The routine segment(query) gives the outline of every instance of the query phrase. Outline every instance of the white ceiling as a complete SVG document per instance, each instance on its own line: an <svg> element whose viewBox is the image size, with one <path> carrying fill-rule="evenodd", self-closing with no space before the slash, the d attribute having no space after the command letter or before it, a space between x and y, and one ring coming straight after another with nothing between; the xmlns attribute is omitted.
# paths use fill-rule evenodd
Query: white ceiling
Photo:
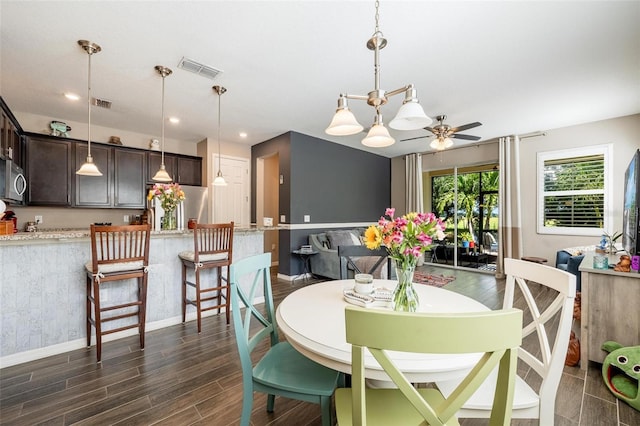
<svg viewBox="0 0 640 426"><path fill-rule="evenodd" d="M86 122L86 101L70 102L61 95L72 91L87 99L87 55L76 43L81 38L100 44L103 50L92 57L92 95L113 101L112 110L92 109L92 124L145 134L159 139L161 116L161 79L153 67L161 64L175 71L166 80L165 115L180 117L180 125L166 125L166 137L195 143L206 137L217 138L217 98L210 86L223 85L229 90L222 98L222 140L253 145L291 130L391 157L408 153L429 151L430 138L403 143L398 140L428 134L425 130L391 133L399 142L386 149L367 149L360 144L363 135L334 137L324 134L342 92L365 95L374 88L373 53L364 46L374 31L374 1L17 1L1 0L1 94L12 110L43 115L56 120ZM429 116L446 114L452 127L480 120L482 126L465 132L486 140L509 134L524 134L640 112L640 1L500 1L381 1L380 5L380 28L389 43L381 52L381 88L389 91L413 83L417 89L420 102ZM214 81L176 67L183 56L224 71ZM371 124L375 111L363 101L350 101L351 108L365 128ZM393 118L403 98L398 94L382 110L387 123ZM241 130L249 134L245 140L237 136Z"/></svg>

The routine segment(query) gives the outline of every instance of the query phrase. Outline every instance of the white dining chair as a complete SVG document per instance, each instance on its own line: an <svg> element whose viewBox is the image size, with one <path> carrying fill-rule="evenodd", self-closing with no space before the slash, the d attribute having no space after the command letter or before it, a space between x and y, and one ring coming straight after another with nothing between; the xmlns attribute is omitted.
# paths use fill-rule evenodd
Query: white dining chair
<svg viewBox="0 0 640 426"><path fill-rule="evenodd" d="M506 284L503 309L516 307L524 310L523 342L518 353L519 360L526 364L526 372L519 366L519 375L516 379L512 418L517 419L539 419L539 425L554 425L555 400L562 373L570 336L576 287L575 276L562 270L536 263L507 258L505 262ZM495 382L495 378L486 380L480 388L457 413L458 418L488 418L491 413ZM446 397L458 386L456 381L436 382L435 384ZM540 383L537 392L530 384ZM550 330L557 330L553 334Z"/></svg>

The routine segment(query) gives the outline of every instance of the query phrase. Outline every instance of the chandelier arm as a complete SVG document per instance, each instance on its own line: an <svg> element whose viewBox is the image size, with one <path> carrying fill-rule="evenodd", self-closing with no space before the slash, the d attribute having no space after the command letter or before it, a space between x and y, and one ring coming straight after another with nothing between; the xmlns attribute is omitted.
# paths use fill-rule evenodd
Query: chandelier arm
<svg viewBox="0 0 640 426"><path fill-rule="evenodd" d="M388 92L386 92L386 96L389 97L399 94L404 93L408 90L414 89L412 83L401 88L396 89Z"/></svg>
<svg viewBox="0 0 640 426"><path fill-rule="evenodd" d="M345 98L350 99L362 100L366 101L370 98L367 96L361 95L357 95L346 94L342 95L341 96Z"/></svg>

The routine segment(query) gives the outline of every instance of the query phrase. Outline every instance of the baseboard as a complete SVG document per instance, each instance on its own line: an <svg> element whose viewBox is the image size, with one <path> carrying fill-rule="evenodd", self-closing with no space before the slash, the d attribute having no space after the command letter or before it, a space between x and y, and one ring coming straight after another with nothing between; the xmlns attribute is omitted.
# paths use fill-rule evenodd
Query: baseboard
<svg viewBox="0 0 640 426"><path fill-rule="evenodd" d="M86 337L83 338L32 350L16 353L0 358L0 369L13 366L79 349L86 348ZM180 324L182 323L182 318L180 314L179 316L174 317L147 323L145 333L164 328ZM138 334L137 328L134 328L107 335L103 337L103 344L108 342ZM196 321L197 317L195 311L186 315L186 322ZM203 313L203 318L218 314L214 311L208 311ZM254 304L259 304L264 303L264 296L254 299ZM95 336L92 336L91 345L95 345ZM221 314L226 311L222 309Z"/></svg>

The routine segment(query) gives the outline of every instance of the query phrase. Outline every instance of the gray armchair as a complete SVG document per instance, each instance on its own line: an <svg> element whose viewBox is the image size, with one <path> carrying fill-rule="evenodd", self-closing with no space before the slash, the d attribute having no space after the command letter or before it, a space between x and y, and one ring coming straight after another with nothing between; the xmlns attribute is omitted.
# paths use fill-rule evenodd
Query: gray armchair
<svg viewBox="0 0 640 426"><path fill-rule="evenodd" d="M576 277L576 291L581 291L581 274L578 268L584 257L584 254L574 255L564 250L558 250L556 256L556 268L561 269L570 273L574 274Z"/></svg>

